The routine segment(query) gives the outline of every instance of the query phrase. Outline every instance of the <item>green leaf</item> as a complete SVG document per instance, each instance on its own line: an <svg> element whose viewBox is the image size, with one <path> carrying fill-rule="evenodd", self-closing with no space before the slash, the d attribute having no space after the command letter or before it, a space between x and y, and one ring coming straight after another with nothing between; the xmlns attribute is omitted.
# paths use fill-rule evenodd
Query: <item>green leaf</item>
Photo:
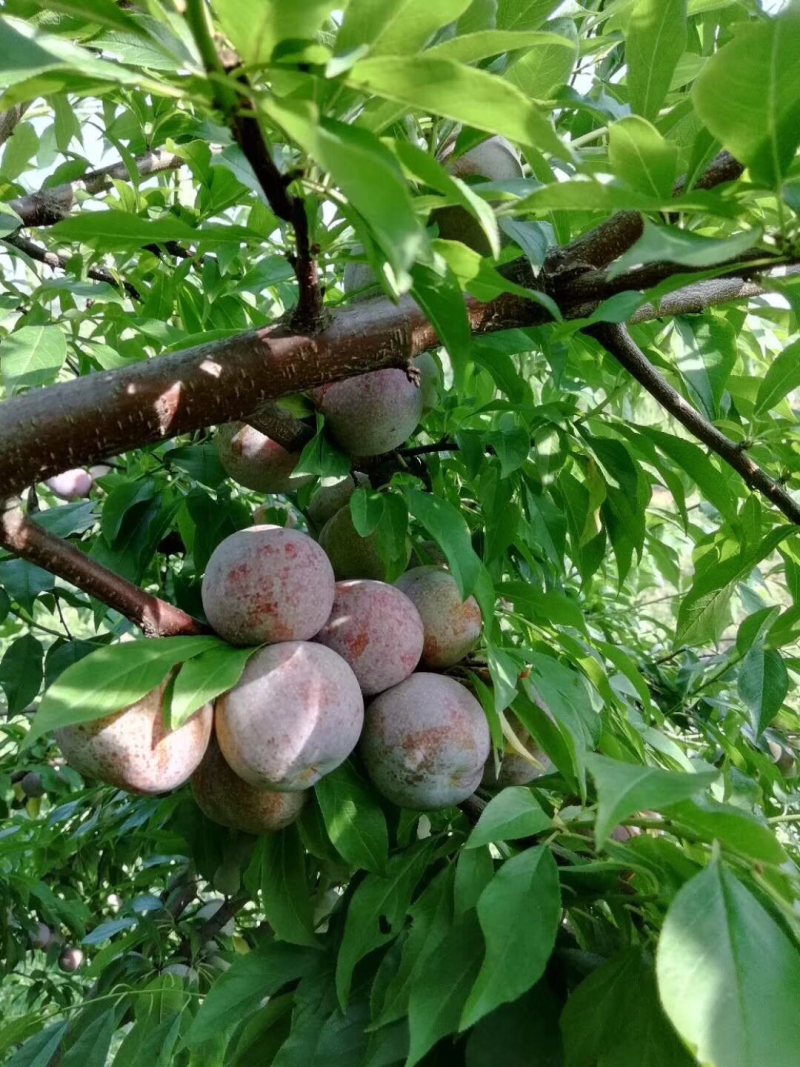
<svg viewBox="0 0 800 1067"><path fill-rule="evenodd" d="M226 34L230 39L242 60L248 65L266 64L270 61L275 47L284 41L295 43L299 41L313 39L337 5L336 0L305 0L301 5L289 0L271 0L254 8L242 4L237 0L215 0L214 9Z"/></svg>
<svg viewBox="0 0 800 1067"><path fill-rule="evenodd" d="M692 1067L695 1061L682 1047L659 1002L653 966L637 949L631 949L607 960L582 981L569 997L561 1018L566 1067Z"/></svg>
<svg viewBox="0 0 800 1067"><path fill-rule="evenodd" d="M541 35L544 40L536 43L513 61L504 76L530 98L541 100L550 99L566 84L572 73L579 51L577 28L573 20L565 18L548 23L550 33Z"/></svg>
<svg viewBox="0 0 800 1067"><path fill-rule="evenodd" d="M626 35L625 59L627 64L627 83L632 110L646 119L655 120L669 90L675 68L685 49L687 38L687 0L635 0Z"/></svg>
<svg viewBox="0 0 800 1067"><path fill-rule="evenodd" d="M66 359L67 349L64 335L58 326L25 326L6 337L0 344L0 365L5 386L10 393L23 388L32 388L51 383L55 380Z"/></svg>
<svg viewBox="0 0 800 1067"><path fill-rule="evenodd" d="M13 559L0 562L0 584L5 590L9 597L30 613L34 602L40 593L51 590L55 587L55 578L50 572L20 559Z"/></svg>
<svg viewBox="0 0 800 1067"><path fill-rule="evenodd" d="M469 911L456 920L451 930L413 986L409 1000L408 1020L410 1036L409 1052L405 1067L414 1067L439 1040L458 1030L463 1006L481 965L481 936L475 912Z"/></svg>
<svg viewBox="0 0 800 1067"><path fill-rule="evenodd" d="M16 127L7 142L2 158L2 165L0 165L0 173L7 181L14 181L24 172L39 149L39 137L33 125L28 122L21 122Z"/></svg>
<svg viewBox="0 0 800 1067"><path fill-rule="evenodd" d="M404 488L404 495L409 513L421 523L445 554L451 571L458 585L463 601L473 592L480 576L482 565L472 547L469 530L463 517L457 508L444 499L410 488Z"/></svg>
<svg viewBox="0 0 800 1067"><path fill-rule="evenodd" d="M753 894L728 870L716 861L681 888L669 908L658 944L657 973L660 998L674 1027L701 1063L716 1067L781 1067L795 1067L797 1060L797 1020L800 1015L800 952Z"/></svg>
<svg viewBox="0 0 800 1067"><path fill-rule="evenodd" d="M524 31L536 29L544 23L552 12L560 5L560 0L497 0L496 26L498 30L507 30Z"/></svg>
<svg viewBox="0 0 800 1067"><path fill-rule="evenodd" d="M680 604L675 641L679 644L690 644L702 642L709 635L720 635L724 622L723 611L727 606L736 584L746 578L758 563L769 556L784 539L796 532L793 527L780 526L773 528L758 544L746 546L736 555L707 567L701 572Z"/></svg>
<svg viewBox="0 0 800 1067"><path fill-rule="evenodd" d="M383 810L367 784L348 761L321 779L314 788L329 838L337 850L350 865L383 874L388 856L388 833Z"/></svg>
<svg viewBox="0 0 800 1067"><path fill-rule="evenodd" d="M5 694L9 715L17 715L24 711L37 695L42 682L43 672L42 662L44 653L41 643L31 635L27 634L20 637L7 647L0 663L0 684Z"/></svg>
<svg viewBox="0 0 800 1067"><path fill-rule="evenodd" d="M553 855L546 846L531 848L505 862L481 895L476 908L486 943L486 953L481 970L464 1007L460 1025L461 1030L473 1024L500 1005L517 999L539 979L552 952L561 916L561 906L558 872Z"/></svg>
<svg viewBox="0 0 800 1067"><path fill-rule="evenodd" d="M354 528L360 537L369 537L378 527L384 512L385 494L375 491L368 490L362 487L357 487L350 499L350 510Z"/></svg>
<svg viewBox="0 0 800 1067"><path fill-rule="evenodd" d="M758 641L749 649L740 665L738 675L738 693L750 712L751 723L756 736L760 735L777 715L789 691L789 677L780 652L775 649L765 649L763 641Z"/></svg>
<svg viewBox="0 0 800 1067"><path fill-rule="evenodd" d="M384 57L359 61L346 75L349 84L366 92L463 123L492 134L502 134L518 144L562 155L564 150L548 119L518 88L485 71L463 65L447 59L430 58L424 55L413 57Z"/></svg>
<svg viewBox="0 0 800 1067"><path fill-rule="evenodd" d="M211 986L186 1036L188 1047L196 1048L230 1026L233 1019L241 1019L255 1011L266 997L272 996L283 986L313 972L319 965L322 956L319 952L280 941L270 941L244 955L236 957L231 965Z"/></svg>
<svg viewBox="0 0 800 1067"><path fill-rule="evenodd" d="M690 774L670 771L655 767L623 762L595 754L589 754L585 760L594 779L598 795L598 808L595 829L595 836L598 848L604 843L613 828L629 816L646 809L659 811L666 806L694 796L712 784L720 775L715 771Z"/></svg>
<svg viewBox="0 0 800 1067"><path fill-rule="evenodd" d="M367 222L375 239L399 281L404 282L411 265L427 247L427 235L415 214L409 192L400 167L389 149L373 134L362 128L318 117L310 105L272 98L262 103L269 116L287 131L329 173L354 208Z"/></svg>
<svg viewBox="0 0 800 1067"><path fill-rule="evenodd" d="M18 1051L7 1062L6 1067L49 1067L58 1048L68 1029L69 1022L56 1022L28 1039Z"/></svg>
<svg viewBox="0 0 800 1067"><path fill-rule="evenodd" d="M661 451L678 465L695 482L703 496L716 508L724 518L731 520L736 516L735 498L719 471L700 447L691 442L662 431L639 425L638 431L653 440Z"/></svg>
<svg viewBox="0 0 800 1067"><path fill-rule="evenodd" d="M336 40L337 56L363 46L373 55L400 55L417 53L440 28L457 19L468 8L470 0L394 0L390 3L376 3L372 0L350 0Z"/></svg>
<svg viewBox="0 0 800 1067"><path fill-rule="evenodd" d="M678 158L678 149L676 145L665 140L655 127L645 119L635 115L631 115L617 121L609 129L609 158L617 177L633 188L660 199L669 199L677 174Z"/></svg>
<svg viewBox="0 0 800 1067"><path fill-rule="evenodd" d="M464 847L469 850L500 841L514 840L534 835L551 826L551 820L538 803L530 789L523 786L506 787L490 800L471 833Z"/></svg>
<svg viewBox="0 0 800 1067"><path fill-rule="evenodd" d="M262 837L259 846L261 853L261 899L264 912L278 939L300 945L315 946L317 942L313 928L312 909L305 864L305 852L296 826L290 826L276 833Z"/></svg>
<svg viewBox="0 0 800 1067"><path fill-rule="evenodd" d="M769 367L766 374L759 385L754 414L759 415L771 410L789 393L800 387L800 341L796 341L784 349Z"/></svg>
<svg viewBox="0 0 800 1067"><path fill-rule="evenodd" d="M257 648L238 648L225 644L219 644L183 663L172 687L169 720L171 729L178 729L199 709L236 685L248 660Z"/></svg>
<svg viewBox="0 0 800 1067"><path fill-rule="evenodd" d="M710 314L700 318L676 318L672 341L677 365L681 375L689 388L690 397L711 421L719 419L719 405L729 376L737 360L736 333L733 327L722 318Z"/></svg>
<svg viewBox="0 0 800 1067"><path fill-rule="evenodd" d="M494 863L489 847L470 849L462 848L457 858L454 888L454 902L455 914L459 915L475 907L483 891L494 876Z"/></svg>
<svg viewBox="0 0 800 1067"><path fill-rule="evenodd" d="M335 477L349 474L351 469L351 459L331 443L324 431L324 416L317 414L317 428L314 436L304 447L294 469L294 475L318 475L322 477Z"/></svg>
<svg viewBox="0 0 800 1067"><path fill-rule="evenodd" d="M97 719L129 706L160 685L175 665L222 644L216 637L171 637L129 642L102 647L66 669L44 695L25 741L26 748L38 738L59 728L76 723Z"/></svg>
<svg viewBox="0 0 800 1067"><path fill-rule="evenodd" d="M800 49L800 11L788 10L778 17L739 23L732 39L714 55L709 57L694 84L692 97L699 116L714 136L739 160L748 167L754 179L771 187L777 187L789 168L800 140L800 124L796 121L800 101L800 86L796 74L796 62Z"/></svg>
<svg viewBox="0 0 800 1067"><path fill-rule="evenodd" d="M556 590L541 591L523 582L511 581L502 583L497 590L499 596L509 600L520 610L547 625L555 624L571 627L586 632L586 624L580 608L576 602L563 593Z"/></svg>
<svg viewBox="0 0 800 1067"><path fill-rule="evenodd" d="M714 801L702 796L664 808L664 813L668 818L689 829L695 834L710 842L716 840L725 848L754 862L780 865L786 861L786 852L767 823L740 807Z"/></svg>
<svg viewBox="0 0 800 1067"><path fill-rule="evenodd" d="M0 203L0 238L4 237L8 234L13 232L23 225L22 219L6 204Z"/></svg>
<svg viewBox="0 0 800 1067"><path fill-rule="evenodd" d="M169 241L202 242L208 246L230 244L239 245L243 242L252 240L253 234L244 227L232 225L208 225L196 229L179 219L171 217L156 219L143 218L124 211L112 209L102 212L92 212L67 218L55 224L50 231L54 237L61 241L82 243L101 250L123 249L132 250L151 243L164 243Z"/></svg>
<svg viewBox="0 0 800 1067"><path fill-rule="evenodd" d="M673 226L656 225L645 218L643 235L631 248L615 261L609 271L610 277L616 277L637 266L666 261L697 269L716 265L733 259L757 245L761 238L761 231L755 228L741 232L730 237L705 237L688 230L683 230Z"/></svg>
<svg viewBox="0 0 800 1067"><path fill-rule="evenodd" d="M344 1010L348 1001L354 969L359 961L368 953L393 939L400 931L415 885L421 876L428 858L429 843L424 841L390 857L385 875L368 874L355 891L350 901L336 967L336 989L339 1002Z"/></svg>
<svg viewBox="0 0 800 1067"><path fill-rule="evenodd" d="M471 334L463 293L455 275L447 265L443 275L418 263L413 270L412 296L434 326L438 336L449 354L454 374L454 384L457 391L462 393L471 351Z"/></svg>

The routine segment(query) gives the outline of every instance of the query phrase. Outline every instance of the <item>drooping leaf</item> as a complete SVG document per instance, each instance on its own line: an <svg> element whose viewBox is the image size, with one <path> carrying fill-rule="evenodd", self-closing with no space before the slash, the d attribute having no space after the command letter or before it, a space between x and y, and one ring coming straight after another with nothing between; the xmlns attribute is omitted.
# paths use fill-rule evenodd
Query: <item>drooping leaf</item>
<svg viewBox="0 0 800 1067"><path fill-rule="evenodd" d="M714 1067L762 1067L766 1049L771 1067L794 1067L797 1051L795 1019L800 1011L800 952L753 894L722 863L714 862L680 889L668 912L658 944L657 971L659 994L670 1021L700 1061Z"/></svg>
<svg viewBox="0 0 800 1067"><path fill-rule="evenodd" d="M383 810L368 786L351 764L347 762L322 778L314 788L330 841L347 862L357 867L382 874L388 857L388 833Z"/></svg>
<svg viewBox="0 0 800 1067"><path fill-rule="evenodd" d="M627 29L625 55L628 70L627 81L632 110L646 119L652 120L656 118L669 90L675 68L686 47L687 33L687 0L635 0Z"/></svg>
<svg viewBox="0 0 800 1067"><path fill-rule="evenodd" d="M249 658L258 649L254 648L239 648L221 643L184 662L173 684L170 707L170 729L178 729L199 709L236 685Z"/></svg>

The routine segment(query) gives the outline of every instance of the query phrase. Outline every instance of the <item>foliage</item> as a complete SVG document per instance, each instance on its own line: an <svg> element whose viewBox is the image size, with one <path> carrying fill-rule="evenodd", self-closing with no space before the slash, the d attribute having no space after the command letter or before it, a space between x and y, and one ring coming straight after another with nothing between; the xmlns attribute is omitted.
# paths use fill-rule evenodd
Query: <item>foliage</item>
<svg viewBox="0 0 800 1067"><path fill-rule="evenodd" d="M218 827L199 813L188 788L154 799L83 781L60 757L52 729L121 709L174 673L173 726L235 683L250 653L205 636L141 640L128 620L67 581L7 552L0 559L0 682L7 712L0 736L0 1015L0 1052L15 1066L334 1064L340 1067L453 1063L598 1067L795 1067L800 990L797 739L800 734L800 544L796 526L683 429L583 328L632 320L631 336L671 386L792 494L800 491L797 412L800 366L797 275L764 274L762 295L661 319L641 312L688 282L796 257L800 195L797 7L766 15L754 0L583 0L349 0L214 0L212 16L200 3L59 0L43 12L27 0L6 0L0 20L0 110L27 107L0 154L0 397L14 397L270 325L297 308L299 230L277 211L232 130L242 73L272 154L304 212L329 314L350 305L343 269L367 261L392 299L411 292L439 331L444 388L410 445L351 505L354 523L396 572L409 537L420 563L441 552L464 595L475 594L485 619L482 646L452 673L479 694L497 747L520 747L519 723L549 761L542 777L440 812L398 811L373 791L356 757L323 780L297 824L261 840ZM225 478L209 429L114 455L87 499L63 504L43 483L27 497L33 519L124 578L201 618L200 581L213 548L265 506L266 521L304 525L312 485L292 497L262 497ZM622 289L581 317L565 317L543 289L553 253L627 208L646 216L639 242L608 258L611 277L668 261L666 277ZM451 145L459 155L491 133L508 137L524 156L526 176L500 183L456 179L436 160ZM463 297L525 296L555 321L470 337ZM61 272L18 241L22 196L72 182L76 208L33 228L38 248L61 254ZM439 238L429 213L456 205L472 215L496 257ZM345 462L317 419L301 467L316 478L341 474ZM744 177L709 189L696 182L722 148L746 167ZM82 189L85 172L121 158L127 176ZM74 975L56 967L64 944L81 944L88 962ZM159 176L141 174L136 158L157 150L177 158ZM57 933L45 950L33 948L39 922ZM26 795L21 778L38 774L45 796ZM297 397L285 406L304 420L312 409Z"/></svg>

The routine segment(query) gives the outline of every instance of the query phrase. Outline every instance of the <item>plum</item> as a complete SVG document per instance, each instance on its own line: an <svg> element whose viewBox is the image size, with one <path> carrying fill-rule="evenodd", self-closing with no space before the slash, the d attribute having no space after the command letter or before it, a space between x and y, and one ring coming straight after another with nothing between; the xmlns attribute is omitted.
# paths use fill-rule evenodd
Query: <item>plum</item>
<svg viewBox="0 0 800 1067"><path fill-rule="evenodd" d="M81 967L84 957L83 951L78 946L69 946L63 950L58 960L58 965L61 971L67 973L74 973Z"/></svg>
<svg viewBox="0 0 800 1067"><path fill-rule="evenodd" d="M251 656L239 682L216 702L216 732L221 753L234 773L256 788L290 792L306 789L341 764L355 747L363 724L363 699L357 678L346 662L325 645L300 641L291 641L263 648Z"/></svg>
<svg viewBox="0 0 800 1067"><path fill-rule="evenodd" d="M203 813L211 820L223 826L256 835L276 832L293 822L300 814L308 798L307 792L277 792L256 788L235 774L224 759L216 739L212 736L204 758L192 777L191 781L194 798Z"/></svg>
<svg viewBox="0 0 800 1067"><path fill-rule="evenodd" d="M363 580L337 582L334 602L330 617L314 640L332 649L342 657L352 668L365 695L375 695L401 682L412 673L419 661L423 645L423 626L417 610L408 598L394 586L379 581Z"/></svg>
<svg viewBox="0 0 800 1067"><path fill-rule="evenodd" d="M501 760L499 773L496 772L494 755L492 752L487 760L482 780L483 785L489 787L500 787L525 785L550 771L553 765L548 757L513 713L507 710L505 714L519 742L538 761L540 767L520 754L517 749L507 744Z"/></svg>
<svg viewBox="0 0 800 1067"><path fill-rule="evenodd" d="M85 469L79 468L64 471L46 480L45 484L55 496L61 499L71 501L87 497L93 485L92 475Z"/></svg>
<svg viewBox="0 0 800 1067"><path fill-rule="evenodd" d="M297 475L293 473L299 459L299 453L292 453L256 429L242 422L231 422L218 427L215 440L220 461L227 475L242 486L263 493L283 494L295 491L312 479L312 475Z"/></svg>
<svg viewBox="0 0 800 1067"><path fill-rule="evenodd" d="M209 560L202 583L201 593L204 610L213 629L228 642L238 645L309 639L324 625L333 603L335 579L331 564L322 548L307 535L298 530L263 524L238 531L224 539L215 549Z"/></svg>
<svg viewBox="0 0 800 1067"><path fill-rule="evenodd" d="M162 703L169 679L128 707L102 718L72 724L56 731L56 739L68 763L80 773L134 793L154 795L170 791L188 780L202 759L207 747L212 727L212 704L207 704L176 730L168 730L164 720Z"/></svg>
<svg viewBox="0 0 800 1067"><path fill-rule="evenodd" d="M422 672L413 674L404 681L376 697L368 706L359 750L370 778L380 792L398 807L427 810L448 807L465 800L479 785L490 747L490 735L484 712L475 697L461 684L446 676Z"/></svg>
<svg viewBox="0 0 800 1067"><path fill-rule="evenodd" d="M307 509L307 517L311 525L317 530L321 530L328 521L341 509L348 504L353 494L357 488L370 488L370 481L368 476L361 472L352 472L329 484L320 486L311 500Z"/></svg>
<svg viewBox="0 0 800 1067"><path fill-rule="evenodd" d="M450 572L436 566L424 566L410 569L394 583L412 600L420 614L423 623L425 638L421 663L428 667L442 668L456 664L474 647L480 635L482 623L480 610L474 596L462 601L456 581Z"/></svg>
<svg viewBox="0 0 800 1067"><path fill-rule="evenodd" d="M395 368L386 368L323 386L313 392L314 402L325 417L327 428L340 446L352 455L365 456L384 454L401 445L415 430L421 418L423 402L422 391L414 382L410 381L406 371Z"/></svg>
<svg viewBox="0 0 800 1067"><path fill-rule="evenodd" d="M319 536L319 543L327 554L333 567L335 577L340 580L355 578L367 578L382 580L386 577L386 568L378 552L376 531L366 537L360 536L355 529L349 505L345 505L323 527Z"/></svg>

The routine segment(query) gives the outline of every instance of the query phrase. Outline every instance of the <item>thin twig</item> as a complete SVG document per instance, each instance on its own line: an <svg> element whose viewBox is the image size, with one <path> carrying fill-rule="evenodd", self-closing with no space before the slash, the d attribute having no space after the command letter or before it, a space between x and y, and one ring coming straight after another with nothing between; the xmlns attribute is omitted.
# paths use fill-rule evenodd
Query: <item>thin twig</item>
<svg viewBox="0 0 800 1067"><path fill-rule="evenodd" d="M793 523L800 525L800 505L789 492L756 464L741 446L723 434L686 401L651 363L631 337L625 326L604 323L588 328L586 332L594 336L607 351L671 414L690 432L740 474L748 486L764 495Z"/></svg>
<svg viewBox="0 0 800 1067"><path fill-rule="evenodd" d="M46 249L38 245L17 231L3 238L5 243L17 249L28 257L53 269L59 269L67 272L69 268L69 257ZM116 288L122 288L132 299L141 302L143 297L129 281L119 280L107 269L99 267L89 267L86 272L88 277L110 285Z"/></svg>

